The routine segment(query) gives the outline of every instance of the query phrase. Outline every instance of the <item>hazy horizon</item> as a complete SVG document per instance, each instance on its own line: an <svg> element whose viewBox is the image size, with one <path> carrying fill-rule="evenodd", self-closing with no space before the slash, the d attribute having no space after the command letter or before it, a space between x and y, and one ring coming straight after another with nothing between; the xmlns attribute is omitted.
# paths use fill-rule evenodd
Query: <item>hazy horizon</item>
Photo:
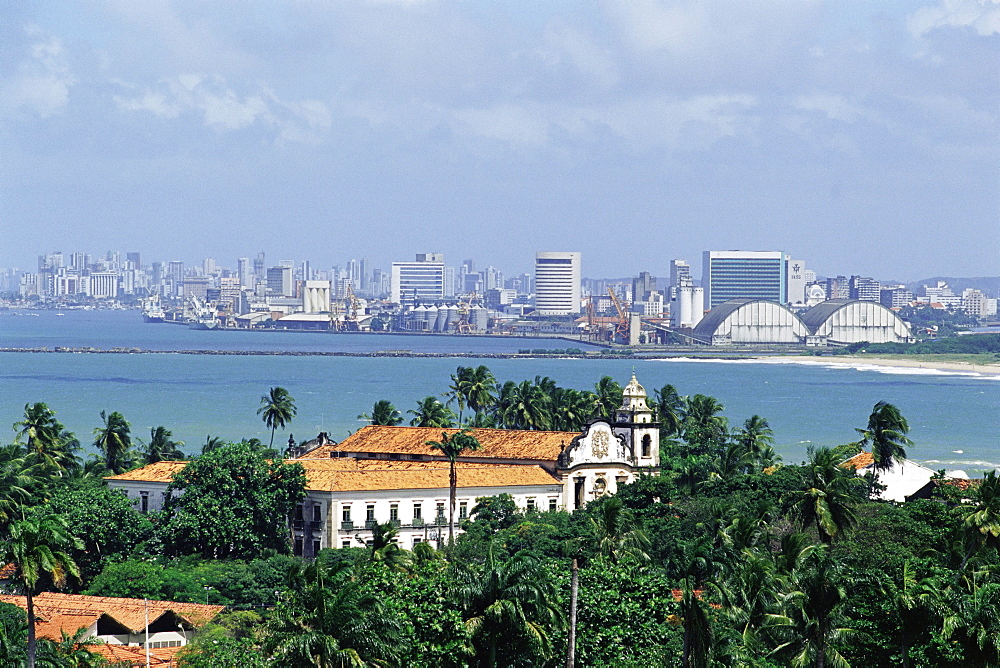
<svg viewBox="0 0 1000 668"><path fill-rule="evenodd" d="M669 259L686 258L698 277L704 250L784 250L820 275L857 274L910 282L934 276L987 277L1000 275L1000 4L975 0L865 3L624 0L592 3L443 2L414 0L225 4L160 1L149 2L9 3L0 8L0 266L34 270L37 254L136 250L146 258L194 264L209 256L225 267L265 250L270 265L281 259L310 260L319 269L364 256L381 268L420 252L443 252L451 265L469 257L513 275L531 270L535 250L580 250L584 276L666 275Z"/></svg>

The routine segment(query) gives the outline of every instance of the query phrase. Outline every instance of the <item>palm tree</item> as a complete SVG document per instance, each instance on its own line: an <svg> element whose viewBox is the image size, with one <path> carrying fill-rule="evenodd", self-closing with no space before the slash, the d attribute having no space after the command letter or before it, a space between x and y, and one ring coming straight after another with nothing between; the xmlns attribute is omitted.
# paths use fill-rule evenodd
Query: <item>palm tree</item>
<svg viewBox="0 0 1000 668"><path fill-rule="evenodd" d="M788 588L780 594L779 601L783 608L782 614L767 615L767 625L783 642L774 650L774 654L789 657L792 666L814 665L818 668L824 668L828 665L838 668L849 666L837 647L854 632L842 626L847 621L844 610L847 598L843 583L842 568L825 547L807 554L788 581Z"/></svg>
<svg viewBox="0 0 1000 668"><path fill-rule="evenodd" d="M296 416L296 408L292 397L284 387L271 387L268 394L262 396L260 401L261 407L256 411L262 418L267 427L271 429L271 438L269 447L273 448L274 435L277 428L283 428Z"/></svg>
<svg viewBox="0 0 1000 668"><path fill-rule="evenodd" d="M773 431L770 427L767 420L756 414L745 420L743 426L734 434L735 440L742 445L756 466L762 469L772 465L781 460L773 448L774 440Z"/></svg>
<svg viewBox="0 0 1000 668"><path fill-rule="evenodd" d="M892 468L895 462L906 457L905 446L912 446L912 441L905 436L910 431L907 422L897 407L884 401L878 401L869 417L867 428L863 429L856 429L861 438L857 445L862 448L866 445L870 445L876 471L884 471Z"/></svg>
<svg viewBox="0 0 1000 668"><path fill-rule="evenodd" d="M805 467L805 489L790 494L793 513L798 517L803 527L815 524L821 541L828 544L840 533L851 526L855 520L853 505L860 487L864 485L864 481L839 466L839 457L829 448L813 449L811 446L808 450L809 461Z"/></svg>
<svg viewBox="0 0 1000 668"><path fill-rule="evenodd" d="M706 454L714 451L721 447L727 439L728 431L726 418L719 414L724 410L722 405L716 398L706 395L696 394L687 401L684 424L682 432L684 440L695 454Z"/></svg>
<svg viewBox="0 0 1000 668"><path fill-rule="evenodd" d="M661 424L661 434L667 439L681 434L684 423L687 399L679 395L674 386L668 384L655 391L655 401L653 402L658 413L658 417Z"/></svg>
<svg viewBox="0 0 1000 668"><path fill-rule="evenodd" d="M458 418L459 424L462 424L463 413L467 400L467 392L468 380L472 367L458 366L456 373L451 375L451 379L452 383L449 387L450 392L446 393L449 397L447 404L457 402L459 409Z"/></svg>
<svg viewBox="0 0 1000 668"><path fill-rule="evenodd" d="M457 476L456 465L457 459L463 452L478 450L481 446L479 442L471 432L468 427L457 432L450 433L442 432L441 441L426 441L425 444L430 446L434 450L440 451L449 460L449 485L450 489L449 504L449 548L454 544L454 519L457 490Z"/></svg>
<svg viewBox="0 0 1000 668"><path fill-rule="evenodd" d="M182 461L186 455L178 448L184 443L172 441L171 432L161 425L150 429L150 441L144 445L140 454L143 465L147 465L161 461Z"/></svg>
<svg viewBox="0 0 1000 668"><path fill-rule="evenodd" d="M706 668L709 664L709 658L714 638L711 621L703 604L693 588L692 579L688 578L685 582L680 603L680 616L683 625L682 656L682 667L687 668Z"/></svg>
<svg viewBox="0 0 1000 668"><path fill-rule="evenodd" d="M32 489L36 482L34 477L35 467L29 465L26 457L19 446L12 444L0 448L0 535L4 534L3 528L16 518L23 518L25 508L32 499Z"/></svg>
<svg viewBox="0 0 1000 668"><path fill-rule="evenodd" d="M465 394L467 404L477 417L482 413L490 409L495 400L495 394L496 380L489 368L483 364L469 371L466 384L463 390Z"/></svg>
<svg viewBox="0 0 1000 668"><path fill-rule="evenodd" d="M397 545L398 527L390 522L384 524L374 523L370 528L372 535L370 544L365 544L369 551L369 561L382 563L391 570L398 571L404 571L410 562L409 554ZM356 538L360 542L364 543L359 534Z"/></svg>
<svg viewBox="0 0 1000 668"><path fill-rule="evenodd" d="M122 473L130 467L133 461L131 449L130 425L120 413L116 412L108 414L104 410L100 414L104 426L94 429L95 438L94 445L103 455L108 469L115 474Z"/></svg>
<svg viewBox="0 0 1000 668"><path fill-rule="evenodd" d="M983 479L976 488L974 494L974 500L975 504L972 510L963 516L963 526L972 533L978 544L985 544L995 547L1000 546L1000 479L994 470L986 473Z"/></svg>
<svg viewBox="0 0 1000 668"><path fill-rule="evenodd" d="M599 555L614 564L627 563L645 564L650 561L649 551L651 544L649 537L639 525L631 511L624 509L622 499L612 496L600 504L595 516L590 517L591 528Z"/></svg>
<svg viewBox="0 0 1000 668"><path fill-rule="evenodd" d="M454 427L455 414L449 408L443 404L435 396L427 396L417 402L417 409L407 411L415 417L409 422L411 426L446 428L450 428Z"/></svg>
<svg viewBox="0 0 1000 668"><path fill-rule="evenodd" d="M378 400L373 405L371 414L363 413L358 416L358 420L367 420L371 425L394 426L398 425L403 421L403 417L391 402L387 400Z"/></svg>
<svg viewBox="0 0 1000 668"><path fill-rule="evenodd" d="M506 428L511 429L541 430L549 428L550 407L551 397L538 385L533 384L529 381L523 381L517 385L508 381L501 390L501 396L503 411L503 423Z"/></svg>
<svg viewBox="0 0 1000 668"><path fill-rule="evenodd" d="M26 450L30 464L39 464L54 471L59 475L76 467L77 462L73 450L80 445L71 433L65 431L63 425L55 419L55 412L48 408L45 403L25 404L24 411L24 419L13 424L18 439L24 438Z"/></svg>
<svg viewBox="0 0 1000 668"><path fill-rule="evenodd" d="M592 417L596 399L596 395L590 392L564 388L557 388L552 397L552 422L550 426L553 430L568 431L580 431L588 419Z"/></svg>
<svg viewBox="0 0 1000 668"><path fill-rule="evenodd" d="M282 600L272 614L263 632L263 648L279 665L306 668L333 668L395 665L401 650L402 635L399 620L385 604L385 597L351 576L352 565L345 560L331 565L321 558L294 566L288 576L288 586Z"/></svg>
<svg viewBox="0 0 1000 668"><path fill-rule="evenodd" d="M563 616L557 600L555 590L538 561L534 557L520 553L508 559L498 559L496 543L490 542L481 572L466 566L456 573L456 595L461 603L466 626L476 647L479 665L492 668L498 665L511 665L535 658L542 659L534 662L537 666L553 655L550 633L559 630L563 625Z"/></svg>
<svg viewBox="0 0 1000 668"><path fill-rule="evenodd" d="M879 583L882 594L892 605L895 616L900 628L900 651L902 668L908 668L910 664L909 652L912 641L911 636L914 628L922 627L924 621L920 614L934 605L942 586L932 577L918 578L915 565L910 558L904 562L901 574L897 581L884 573ZM882 571L875 570L876 575Z"/></svg>
<svg viewBox="0 0 1000 668"><path fill-rule="evenodd" d="M611 376L603 376L595 385L595 415L608 419L613 419L616 411L622 404L622 388Z"/></svg>
<svg viewBox="0 0 1000 668"><path fill-rule="evenodd" d="M35 633L35 618L33 598L39 579L46 575L58 587L65 586L68 577L79 578L79 569L69 554L70 549L84 550L83 542L71 534L65 520L56 514L40 517L33 517L13 523L10 527L8 540L0 546L0 562L15 564L14 578L20 585L26 597L28 636L28 668L34 668L37 648Z"/></svg>

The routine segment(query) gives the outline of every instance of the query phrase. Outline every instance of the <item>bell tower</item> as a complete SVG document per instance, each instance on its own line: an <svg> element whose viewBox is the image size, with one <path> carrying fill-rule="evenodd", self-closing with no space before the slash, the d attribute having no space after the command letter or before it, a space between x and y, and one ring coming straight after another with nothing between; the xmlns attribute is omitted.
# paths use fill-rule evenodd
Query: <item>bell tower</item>
<svg viewBox="0 0 1000 668"><path fill-rule="evenodd" d="M615 411L614 433L624 436L631 449L635 465L642 467L658 467L660 463L659 442L659 423L655 421L654 411L647 405L647 395L645 389L638 383L634 371L631 380L623 390L622 406Z"/></svg>

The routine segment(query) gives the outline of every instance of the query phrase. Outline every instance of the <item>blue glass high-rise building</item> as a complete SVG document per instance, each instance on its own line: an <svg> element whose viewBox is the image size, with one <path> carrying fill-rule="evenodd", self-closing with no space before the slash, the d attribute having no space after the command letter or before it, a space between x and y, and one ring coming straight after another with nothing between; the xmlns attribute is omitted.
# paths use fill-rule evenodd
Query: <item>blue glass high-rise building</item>
<svg viewBox="0 0 1000 668"><path fill-rule="evenodd" d="M703 275L702 284L705 291L706 306L710 309L730 299L763 299L780 303L788 303L787 266L790 257L781 251L705 251L703 255Z"/></svg>

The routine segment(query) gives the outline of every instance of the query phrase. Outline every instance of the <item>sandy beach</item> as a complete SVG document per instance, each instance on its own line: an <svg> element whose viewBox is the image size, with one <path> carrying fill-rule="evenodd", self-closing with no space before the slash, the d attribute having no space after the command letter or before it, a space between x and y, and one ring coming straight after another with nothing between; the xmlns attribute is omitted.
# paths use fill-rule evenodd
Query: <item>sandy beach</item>
<svg viewBox="0 0 1000 668"><path fill-rule="evenodd" d="M812 359L819 363L851 365L866 364L884 366L932 369L946 371L957 371L995 375L1000 375L1000 364L990 364L986 365L957 362L945 362L921 359L918 355L893 358L884 358L849 356L824 356L816 358L801 357L800 360Z"/></svg>

